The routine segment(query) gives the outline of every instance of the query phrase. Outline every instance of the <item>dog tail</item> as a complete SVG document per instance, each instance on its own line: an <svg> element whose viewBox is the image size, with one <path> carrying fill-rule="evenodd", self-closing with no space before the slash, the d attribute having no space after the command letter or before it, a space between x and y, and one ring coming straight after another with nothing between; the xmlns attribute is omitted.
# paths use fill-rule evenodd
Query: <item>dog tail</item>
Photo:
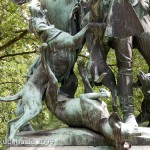
<svg viewBox="0 0 150 150"><path fill-rule="evenodd" d="M12 96L4 97L0 97L0 101L7 102L9 102L17 100L22 98L22 91L19 92Z"/></svg>

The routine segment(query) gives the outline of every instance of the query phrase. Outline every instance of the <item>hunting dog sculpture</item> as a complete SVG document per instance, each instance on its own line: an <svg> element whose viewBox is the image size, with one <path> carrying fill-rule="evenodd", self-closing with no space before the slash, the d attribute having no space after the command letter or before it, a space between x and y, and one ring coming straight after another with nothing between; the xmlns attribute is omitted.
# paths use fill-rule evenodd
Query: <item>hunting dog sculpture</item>
<svg viewBox="0 0 150 150"><path fill-rule="evenodd" d="M11 96L7 98L4 98L0 97L0 101L5 101L7 102L15 100L21 99L21 104L23 105L23 109L20 113L21 116L20 116L15 119L11 120L8 124L8 139L12 140L14 137L19 128L29 121L37 115L38 115L42 108L42 100L45 90L51 89L54 90L50 92L51 97L54 101L56 97L57 100L58 89L54 88L59 84L56 82L51 82L47 89L47 84L51 81L48 81L49 79L53 81L54 77L56 76L57 80L60 81L63 76L67 71L67 67L68 65L67 61L69 61L70 60L66 58L65 61L63 56L63 59L61 60L66 62L63 65L64 70L58 74L54 70L52 71L56 74L52 79L49 78L49 74L46 74L43 68L44 68L45 64L49 66L49 65L48 61L38 66L38 67L33 74L29 79L23 89L23 90L18 93L14 96ZM44 48L46 52L44 56L42 53L42 56L44 60L47 58L46 54L51 50L49 49L53 50L53 53L58 54L64 50L62 49L66 49L69 51L74 51L80 46L87 31L91 28L99 28L104 26L106 24L102 24L90 23L85 27L78 33L76 35L72 36L70 34L57 29L53 26L50 26L50 25L45 16L44 12L43 12L37 7L31 5L30 9L32 16L34 13L34 18L31 19L32 29L36 29L36 33L40 33L42 40L47 43L43 43L41 50L41 52ZM57 56L51 55L54 57L58 60ZM57 63L55 63L56 68L57 67ZM40 83L39 81L38 79L40 79ZM41 34L42 31L42 36ZM49 100L48 98L47 101Z"/></svg>
<svg viewBox="0 0 150 150"><path fill-rule="evenodd" d="M30 77L22 91L16 95L8 98L1 98L1 100L8 101L22 98L21 101L25 110L20 114L23 115L9 122L8 139L13 139L18 129L27 122L34 117L39 113L42 107L42 99L45 93L46 101L47 105L50 111L67 124L71 126L80 126L87 127L93 130L101 133L108 138L115 140L115 136L118 133L112 133L113 130L121 131L119 134L120 136L136 132L136 128L132 127L129 132L127 129L127 126L118 119L116 115L109 116L107 112L106 105L102 105L102 107L97 107L102 104L102 102L98 103L97 100L103 92L107 95L104 91L99 95L95 93L82 95L78 101L74 103L70 98L65 95L69 94L66 92L63 96L62 92L66 91L58 87L58 83L63 81L62 80L66 77L70 76L70 71L73 67L76 60L76 56L74 52L76 50L81 46L85 34L91 26L97 27L101 27L101 24L96 24L91 23L86 25L81 31L74 36L60 30L51 25L45 16L45 12L38 7L31 6L30 9L32 17L30 24L30 29L44 42L41 48L41 62L37 67L37 68ZM94 109L96 111L96 115L90 114L90 118L85 119L83 114L87 115L90 111L87 109L91 107L92 113ZM81 104L82 111L78 109L73 109L68 106L80 106ZM78 115L80 116L78 122L73 122L72 119L74 120ZM69 40L62 38L62 35L68 37ZM71 114L72 109L75 113ZM110 133L106 128L110 129ZM91 101L96 98L96 101ZM61 115L62 111L65 114ZM100 119L96 120L98 116ZM94 3L90 3L96 6ZM90 119L92 119L92 125ZM70 56L67 55L70 54Z"/></svg>

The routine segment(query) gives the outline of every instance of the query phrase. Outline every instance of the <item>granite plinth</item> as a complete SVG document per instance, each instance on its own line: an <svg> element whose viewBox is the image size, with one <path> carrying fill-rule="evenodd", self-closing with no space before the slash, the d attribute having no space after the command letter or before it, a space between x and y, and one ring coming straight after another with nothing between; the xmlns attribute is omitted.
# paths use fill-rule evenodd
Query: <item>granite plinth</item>
<svg viewBox="0 0 150 150"><path fill-rule="evenodd" d="M76 149L87 150L115 150L113 142L103 137L103 136L88 129L80 128L59 128L61 129L42 131L31 131L21 132L17 135L17 139L14 144L10 142L6 147L7 150L36 150L72 150ZM132 137L130 141L132 145L131 150L150 150L150 128L147 128L139 127L139 131L141 132L141 135Z"/></svg>

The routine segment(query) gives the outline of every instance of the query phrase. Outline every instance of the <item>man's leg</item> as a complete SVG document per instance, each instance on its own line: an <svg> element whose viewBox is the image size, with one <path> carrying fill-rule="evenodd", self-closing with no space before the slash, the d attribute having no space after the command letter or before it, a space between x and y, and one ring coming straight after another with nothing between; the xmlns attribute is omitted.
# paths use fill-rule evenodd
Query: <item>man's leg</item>
<svg viewBox="0 0 150 150"><path fill-rule="evenodd" d="M133 89L132 87L133 83L132 66L132 39L131 37L129 38L119 39L115 39L115 50L117 59L118 73L117 81L118 85L118 95L122 112L123 114L123 118L125 122L125 123L129 123L133 125L137 126L137 125L133 112L134 112L133 99Z"/></svg>

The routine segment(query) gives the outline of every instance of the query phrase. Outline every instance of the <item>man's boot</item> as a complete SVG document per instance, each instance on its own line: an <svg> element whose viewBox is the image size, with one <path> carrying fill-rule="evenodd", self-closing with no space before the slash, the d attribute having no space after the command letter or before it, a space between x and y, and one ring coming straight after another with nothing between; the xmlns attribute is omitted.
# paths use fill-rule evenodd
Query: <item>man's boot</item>
<svg viewBox="0 0 150 150"><path fill-rule="evenodd" d="M130 69L122 69L124 70L119 70L118 77L118 95L120 103L121 108L123 115L123 121L126 123L134 126L138 126L138 125L135 118L134 114L133 97L133 89L132 85L133 81L132 70Z"/></svg>
<svg viewBox="0 0 150 150"><path fill-rule="evenodd" d="M120 95L119 98L121 108L123 115L123 119L124 123L130 124L134 126L138 126L138 125L135 118L134 113L133 101L133 97L129 95Z"/></svg>

